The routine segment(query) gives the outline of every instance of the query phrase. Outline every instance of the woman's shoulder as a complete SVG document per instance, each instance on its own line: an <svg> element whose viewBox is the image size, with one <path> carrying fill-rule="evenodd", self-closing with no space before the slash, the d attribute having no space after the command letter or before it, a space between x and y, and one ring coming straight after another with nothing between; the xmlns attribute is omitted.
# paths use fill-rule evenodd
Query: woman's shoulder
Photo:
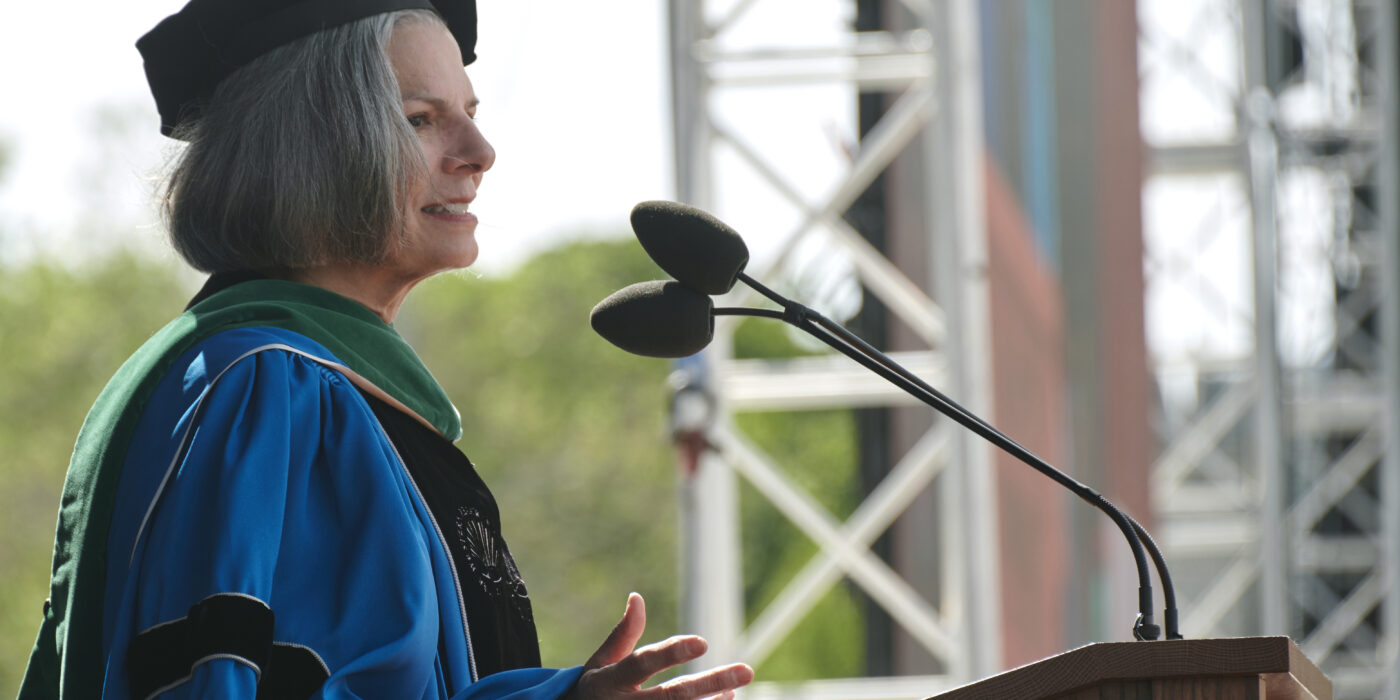
<svg viewBox="0 0 1400 700"><path fill-rule="evenodd" d="M166 381L176 380L184 394L197 393L214 384L218 378L246 360L258 358L259 362L249 364L255 373L258 366L267 367L267 360L276 357L299 363L310 362L337 373L345 373L349 371L341 360L330 350L305 335L285 329L271 326L236 328L215 333L195 343L178 357L166 373Z"/></svg>
<svg viewBox="0 0 1400 700"><path fill-rule="evenodd" d="M209 331L185 313L156 333L134 352L112 378L96 401L84 427L84 433L94 428L98 433L121 432L120 427L108 424L121 422L119 417L154 402L191 403L214 383L214 379L243 360L267 351L296 355L329 367L341 366L341 360L323 345L303 334L280 327L253 325Z"/></svg>
<svg viewBox="0 0 1400 700"><path fill-rule="evenodd" d="M275 327L246 327L217 332L193 343L170 362L155 380L147 396L138 403L140 419L135 428L133 447L138 453L141 445L153 446L166 441L157 436L173 439L196 422L208 426L211 417L221 415L234 423L263 424L271 416L286 410L292 403L303 405L312 397L341 404L363 404L366 416L369 408L346 374L351 372L327 348L299 333Z"/></svg>
<svg viewBox="0 0 1400 700"><path fill-rule="evenodd" d="M176 367L198 364L208 368L225 368L243 359L261 352L280 351L329 365L343 366L342 361L330 350L316 341L300 333L271 325L237 328L220 331L194 343L175 364Z"/></svg>
<svg viewBox="0 0 1400 700"><path fill-rule="evenodd" d="M254 384L264 385L291 382L336 381L340 379L338 370L345 369L336 355L317 342L299 333L276 327L245 327L220 331L193 341L143 380L151 383L148 391L137 390L137 403L144 414L163 413L174 419L200 401L207 401L211 394L236 393ZM322 371L288 372L286 365L319 365Z"/></svg>

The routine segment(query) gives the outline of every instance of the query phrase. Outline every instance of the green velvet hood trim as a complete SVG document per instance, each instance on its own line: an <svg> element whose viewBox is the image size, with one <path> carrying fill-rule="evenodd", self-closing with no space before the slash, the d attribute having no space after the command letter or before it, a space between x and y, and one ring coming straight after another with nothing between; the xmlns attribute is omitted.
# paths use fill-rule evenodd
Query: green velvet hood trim
<svg viewBox="0 0 1400 700"><path fill-rule="evenodd" d="M62 494L54 553L50 597L44 607L44 619L19 694L20 700L44 698L95 698L101 694L105 663L101 656L107 537L118 484L127 449L146 402L175 359L197 343L219 332L248 327L275 327L299 333L324 346L345 365L417 413L453 442L461 436L460 416L449 399L416 354L391 326L361 304L319 288L280 280L256 280L234 285L201 301L161 329L128 359L99 395L78 436Z"/></svg>

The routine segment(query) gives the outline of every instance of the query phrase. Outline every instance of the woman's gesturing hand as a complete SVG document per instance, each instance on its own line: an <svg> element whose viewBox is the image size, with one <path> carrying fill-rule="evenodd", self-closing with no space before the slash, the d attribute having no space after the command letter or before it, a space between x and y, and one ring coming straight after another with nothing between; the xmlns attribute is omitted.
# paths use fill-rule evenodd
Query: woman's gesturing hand
<svg viewBox="0 0 1400 700"><path fill-rule="evenodd" d="M583 673L567 700L610 700L627 698L665 700L688 700L720 695L731 696L734 689L748 684L753 678L753 670L744 664L734 664L675 678L651 688L641 689L642 685L657 673L690 661L704 654L708 644L697 636L677 636L638 649L634 648L645 630L645 603L639 594L631 593L623 617L594 655L585 664Z"/></svg>

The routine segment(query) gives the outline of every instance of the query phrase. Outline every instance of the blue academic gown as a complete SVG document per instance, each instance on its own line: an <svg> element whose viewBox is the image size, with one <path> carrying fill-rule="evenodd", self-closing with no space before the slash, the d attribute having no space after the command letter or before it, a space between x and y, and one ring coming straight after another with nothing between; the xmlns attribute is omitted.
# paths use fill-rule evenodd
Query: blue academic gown
<svg viewBox="0 0 1400 700"><path fill-rule="evenodd" d="M127 653L136 634L184 617L201 600L220 594L247 597L273 610L273 642L309 650L328 676L315 698L468 698L553 699L571 690L582 669L520 669L477 678L468 631L471 623L440 531L415 484L353 380L365 382L324 347L300 334L270 326L221 331L183 352L159 382L138 423L125 460L108 537L103 625L104 698L128 698ZM260 671L244 658L216 656L197 662L188 674L155 698L253 698Z"/></svg>

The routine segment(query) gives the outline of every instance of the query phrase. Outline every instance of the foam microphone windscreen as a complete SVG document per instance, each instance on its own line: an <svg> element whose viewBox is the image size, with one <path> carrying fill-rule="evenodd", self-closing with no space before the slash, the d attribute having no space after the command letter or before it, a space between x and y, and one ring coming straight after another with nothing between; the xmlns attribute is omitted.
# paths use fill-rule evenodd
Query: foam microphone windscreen
<svg viewBox="0 0 1400 700"><path fill-rule="evenodd" d="M712 340L714 331L713 306L710 297L674 281L651 281L633 284L614 293L595 306L590 315L591 325L598 334L623 350L643 356L666 358L687 357L700 351Z"/></svg>
<svg viewBox="0 0 1400 700"><path fill-rule="evenodd" d="M691 206L669 201L647 201L636 205L631 214L631 223L638 240L649 255L662 269L684 285L708 295L718 295L729 291L748 262L749 252L741 237L728 226L707 212Z"/></svg>

